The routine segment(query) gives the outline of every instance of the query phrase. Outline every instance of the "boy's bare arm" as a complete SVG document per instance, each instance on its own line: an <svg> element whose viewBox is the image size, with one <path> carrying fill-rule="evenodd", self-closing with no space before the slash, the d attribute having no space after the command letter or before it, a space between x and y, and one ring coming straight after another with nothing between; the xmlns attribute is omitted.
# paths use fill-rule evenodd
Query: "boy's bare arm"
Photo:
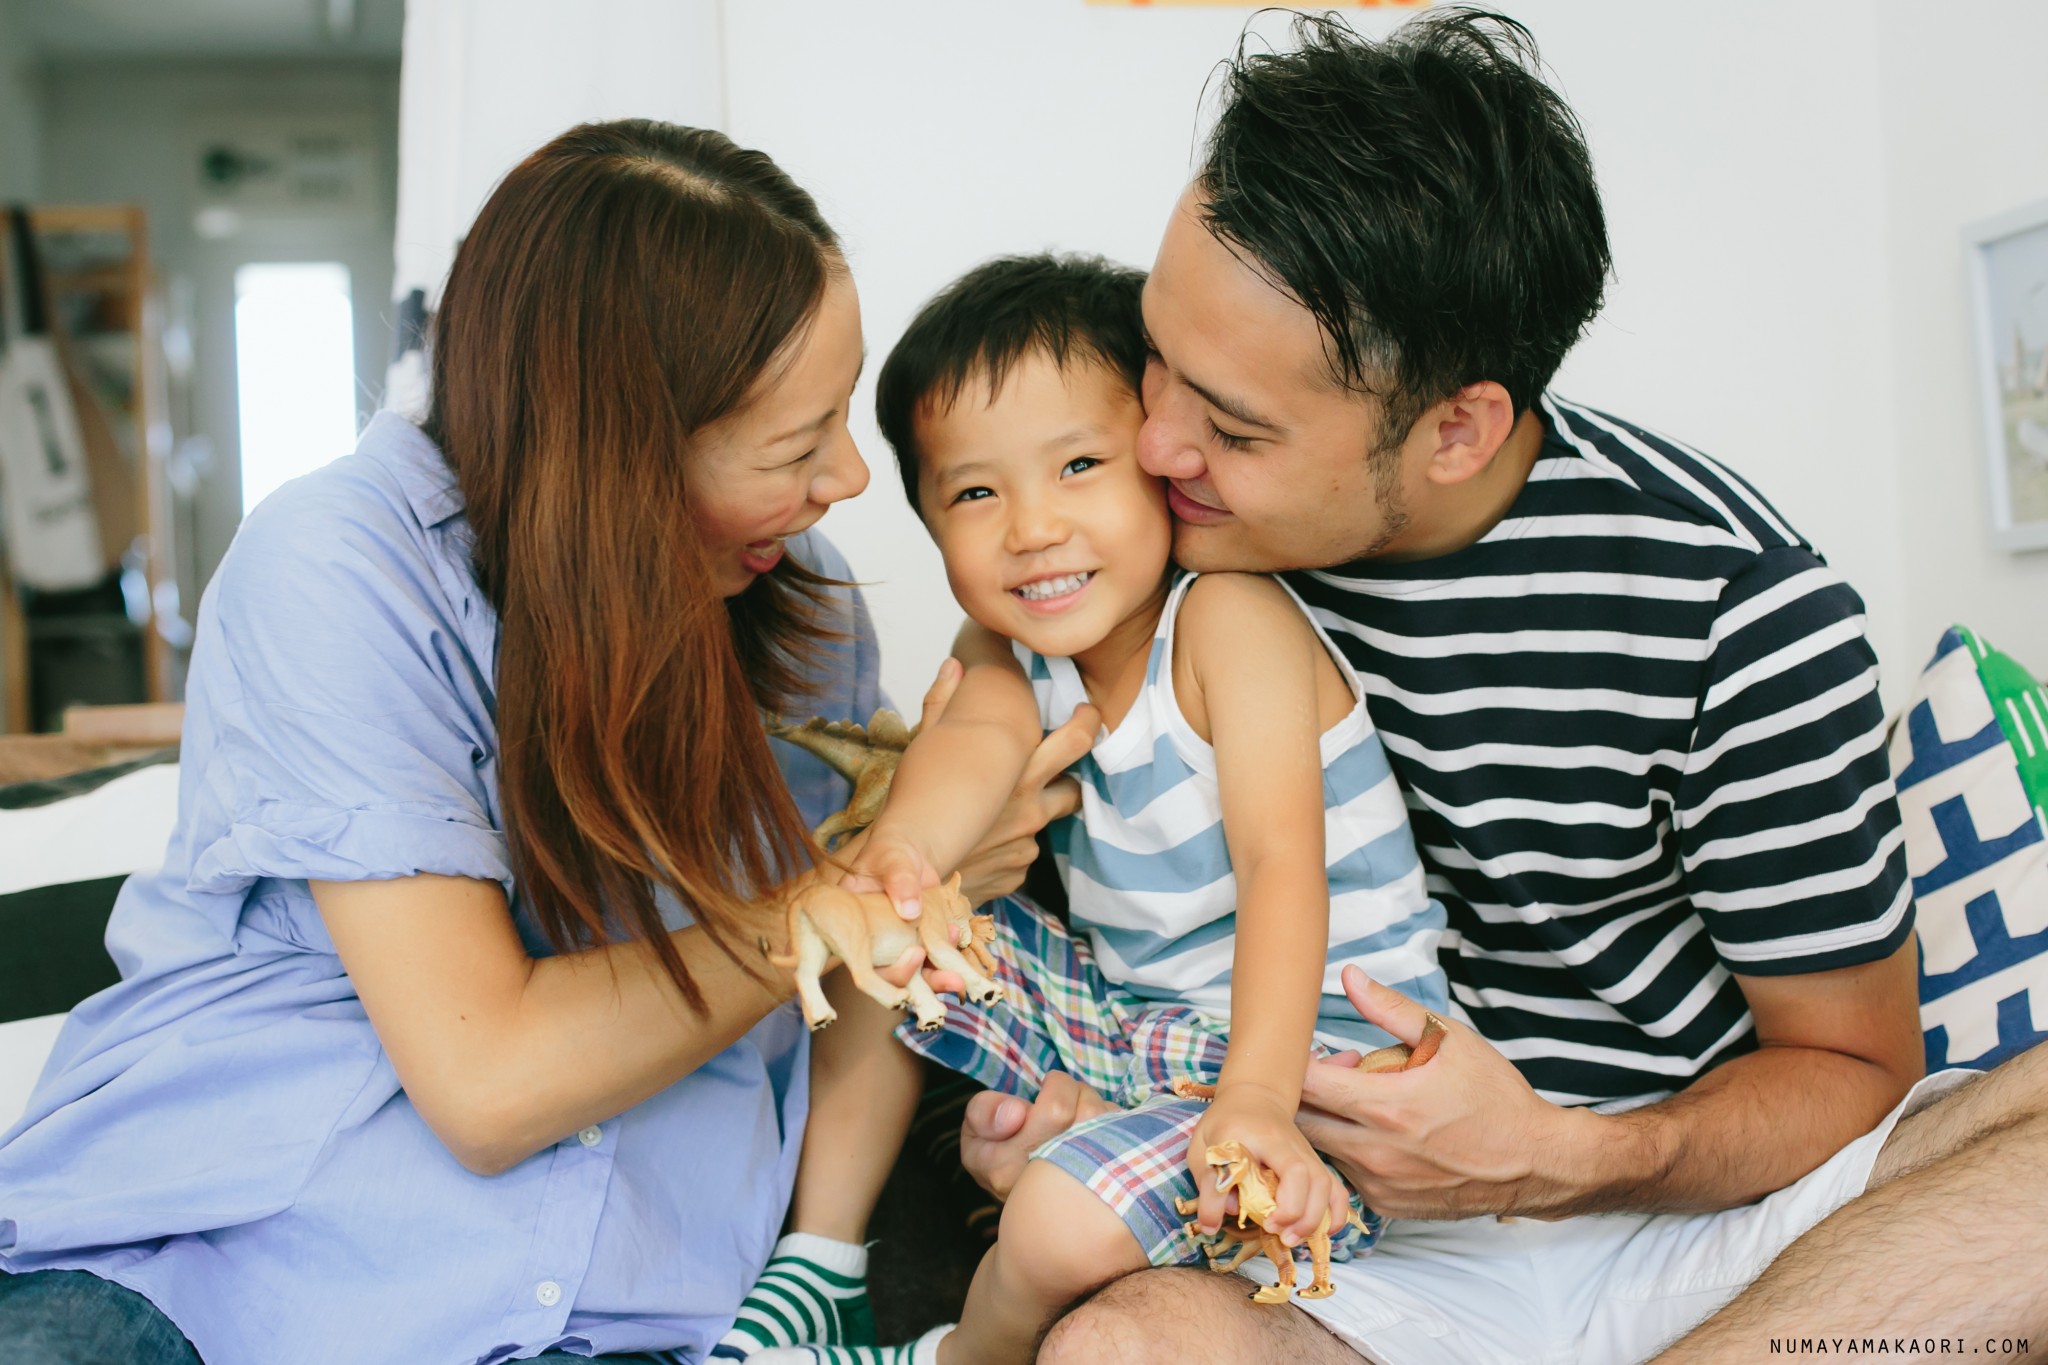
<svg viewBox="0 0 2048 1365"><path fill-rule="evenodd" d="M926 725L905 752L891 785L888 801L853 866L854 876L872 879L911 915L920 890L955 868L974 851L1004 807L1041 738L1037 706L1028 681L1003 640L970 621L963 626L953 648L965 671L943 713Z"/></svg>
<svg viewBox="0 0 2048 1365"><path fill-rule="evenodd" d="M1215 754L1226 840L1238 889L1237 934L1232 967L1231 1040L1216 1103L1237 1123L1270 1110L1292 1127L1318 1012L1327 947L1329 911L1317 675L1319 667L1333 667L1306 619L1278 585L1265 577L1207 575L1192 587L1176 628L1189 668L1175 677L1193 676ZM1323 1180L1319 1161L1292 1199L1284 1172L1279 1221L1311 1232L1322 1208L1332 1206L1334 1181Z"/></svg>

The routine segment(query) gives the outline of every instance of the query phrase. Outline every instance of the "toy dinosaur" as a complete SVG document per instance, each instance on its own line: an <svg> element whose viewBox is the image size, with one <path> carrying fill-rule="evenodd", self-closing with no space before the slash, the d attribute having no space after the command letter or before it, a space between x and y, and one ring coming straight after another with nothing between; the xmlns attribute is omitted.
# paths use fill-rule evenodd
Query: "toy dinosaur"
<svg viewBox="0 0 2048 1365"><path fill-rule="evenodd" d="M1414 1047L1398 1043L1364 1054L1352 1069L1369 1073L1401 1071L1421 1066L1434 1056L1449 1033L1447 1027L1434 1013L1426 1012L1423 1030ZM1216 1085L1180 1079L1172 1083L1171 1090L1178 1097L1207 1101L1215 1099Z"/></svg>
<svg viewBox="0 0 2048 1365"><path fill-rule="evenodd" d="M1295 1291L1296 1268L1292 1251L1278 1234L1267 1232L1262 1223L1274 1214L1276 1206L1273 1173L1259 1164L1240 1141L1230 1140L1208 1147L1204 1157L1220 1192L1237 1191L1239 1206L1235 1227L1226 1220L1216 1237L1237 1243L1226 1259L1212 1246L1209 1251L1211 1268L1221 1273L1234 1270L1262 1251L1274 1265L1279 1282L1259 1289L1249 1297L1259 1303L1286 1303L1295 1292L1307 1300L1327 1297L1335 1291L1329 1275L1331 1224L1327 1208L1306 1243L1312 1258L1312 1283ZM1175 1199L1176 1210L1185 1216L1196 1211L1196 1200ZM1355 1209L1347 1211L1346 1224L1368 1231ZM1184 1228L1190 1236L1203 1237L1197 1224L1190 1222Z"/></svg>
<svg viewBox="0 0 2048 1365"><path fill-rule="evenodd" d="M819 976L833 954L838 955L858 989L889 1008L914 1007L919 1030L931 1032L942 1025L947 1010L919 973L903 988L892 987L873 970L893 963L913 944L922 945L928 963L961 976L970 1000L988 1004L1000 998L1003 990L991 977L997 966L986 946L996 937L993 918L972 914L956 873L945 885L924 892L919 919L903 920L889 897L880 893L855 893L819 880L814 874L801 879L786 901L791 951L787 957L770 955L771 963L794 970L806 1023L815 1031L838 1017L820 988Z"/></svg>
<svg viewBox="0 0 2048 1365"><path fill-rule="evenodd" d="M876 710L865 727L856 722L815 718L799 725L771 724L767 733L812 753L855 786L846 808L827 818L814 832L814 836L829 852L835 840L867 827L879 815L901 756L916 732L894 711L884 708Z"/></svg>
<svg viewBox="0 0 2048 1365"><path fill-rule="evenodd" d="M1275 1213L1274 1174L1255 1161L1240 1141L1230 1140L1206 1148L1205 1159L1220 1192L1237 1191L1239 1203L1235 1226L1226 1221L1205 1247L1212 1270L1230 1273L1262 1251L1274 1264L1279 1283L1259 1289L1249 1297L1257 1303L1285 1303L1294 1292L1305 1298L1327 1297L1334 1291L1329 1276L1331 1226L1327 1210L1306 1243L1312 1258L1312 1284L1296 1292L1293 1250L1263 1225ZM1369 1072L1403 1071L1423 1065L1437 1053L1449 1031L1435 1014L1428 1012L1417 1045L1395 1044L1363 1055L1353 1069ZM1183 1098L1213 1100L1217 1087L1184 1079L1173 1082L1172 1092ZM1185 1217L1197 1211L1197 1200L1175 1199L1176 1211ZM1207 1238L1192 1221L1183 1229L1190 1237ZM1354 1208L1345 1221L1368 1231Z"/></svg>

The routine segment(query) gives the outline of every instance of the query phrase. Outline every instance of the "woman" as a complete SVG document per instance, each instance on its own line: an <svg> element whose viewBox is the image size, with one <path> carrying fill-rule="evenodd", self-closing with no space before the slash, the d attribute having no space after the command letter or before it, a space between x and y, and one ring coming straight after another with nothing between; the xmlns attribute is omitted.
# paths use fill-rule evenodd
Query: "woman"
<svg viewBox="0 0 2048 1365"><path fill-rule="evenodd" d="M713 133L628 121L573 129L509 173L458 251L435 326L433 411L422 429L386 413L369 426L355 454L285 488L249 517L207 593L188 691L179 818L163 872L130 880L107 934L125 980L73 1012L27 1114L0 1146L0 1352L21 1359L245 1362L486 1361L708 1351L770 1254L789 1196L807 1105L805 1033L756 946L784 931L755 898L809 862L806 830L844 799L845 785L802 754L770 750L764 711L865 717L878 700L874 638L843 561L809 528L868 479L846 420L863 353L856 295L834 237L809 197L768 160Z"/></svg>

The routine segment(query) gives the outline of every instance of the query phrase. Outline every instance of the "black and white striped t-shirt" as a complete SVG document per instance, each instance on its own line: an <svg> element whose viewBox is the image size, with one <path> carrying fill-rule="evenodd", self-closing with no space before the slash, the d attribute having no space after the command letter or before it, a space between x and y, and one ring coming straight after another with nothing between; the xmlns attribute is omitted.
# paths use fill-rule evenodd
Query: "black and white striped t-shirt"
<svg viewBox="0 0 2048 1365"><path fill-rule="evenodd" d="M1713 1065L1756 1046L1750 1016L1733 973L1762 976L1813 972L1882 959L1898 947L1913 923L1900 824L1883 742L1884 719L1860 599L1748 484L1696 451L1586 408L1545 397L1546 442L1528 482L1503 521L1473 546L1429 562L1369 562L1288 576L1366 680L1371 710L1410 808L1430 887L1450 911L1443 955L1455 1011L1510 1057L1543 1095L1562 1104L1639 1100L1678 1090Z"/></svg>

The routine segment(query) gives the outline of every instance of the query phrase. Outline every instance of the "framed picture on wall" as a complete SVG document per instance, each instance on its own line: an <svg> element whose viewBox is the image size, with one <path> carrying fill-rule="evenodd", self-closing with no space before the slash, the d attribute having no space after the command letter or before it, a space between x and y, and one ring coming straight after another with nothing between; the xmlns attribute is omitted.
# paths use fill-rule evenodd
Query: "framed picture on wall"
<svg viewBox="0 0 2048 1365"><path fill-rule="evenodd" d="M1974 303L1981 422L1988 465L1994 544L2012 551L2048 549L2048 200L1966 227L1965 251Z"/></svg>

